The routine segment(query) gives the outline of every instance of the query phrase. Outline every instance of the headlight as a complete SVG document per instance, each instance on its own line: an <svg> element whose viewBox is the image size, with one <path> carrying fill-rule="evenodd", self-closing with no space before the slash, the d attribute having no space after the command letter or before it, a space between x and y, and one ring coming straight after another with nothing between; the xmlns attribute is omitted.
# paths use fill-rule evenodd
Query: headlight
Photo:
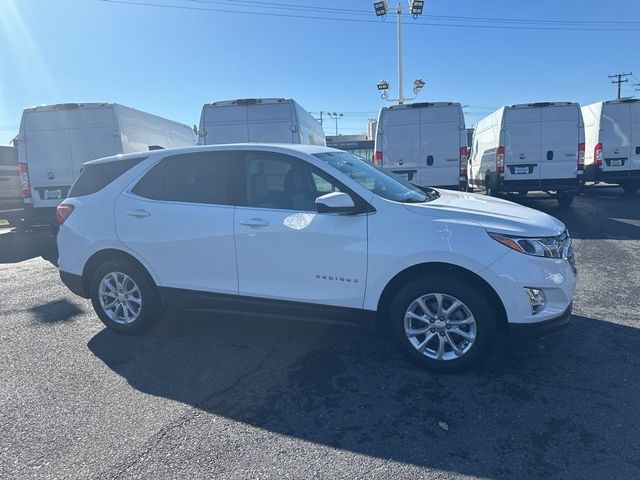
<svg viewBox="0 0 640 480"><path fill-rule="evenodd" d="M488 234L495 240L510 248L519 252L535 256L551 258L567 258L570 251L571 240L566 232L561 235L556 237L543 237L537 238L515 237L492 233Z"/></svg>

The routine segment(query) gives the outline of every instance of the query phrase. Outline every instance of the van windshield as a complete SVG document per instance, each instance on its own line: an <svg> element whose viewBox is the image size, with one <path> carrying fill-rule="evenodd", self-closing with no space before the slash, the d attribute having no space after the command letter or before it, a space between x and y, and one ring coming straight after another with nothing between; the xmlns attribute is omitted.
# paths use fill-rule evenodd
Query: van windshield
<svg viewBox="0 0 640 480"><path fill-rule="evenodd" d="M325 162L351 178L373 193L388 200L405 203L422 203L433 200L439 197L439 193L431 188L424 191L393 174L384 171L366 162L359 157L346 152L328 152L315 154L315 157Z"/></svg>

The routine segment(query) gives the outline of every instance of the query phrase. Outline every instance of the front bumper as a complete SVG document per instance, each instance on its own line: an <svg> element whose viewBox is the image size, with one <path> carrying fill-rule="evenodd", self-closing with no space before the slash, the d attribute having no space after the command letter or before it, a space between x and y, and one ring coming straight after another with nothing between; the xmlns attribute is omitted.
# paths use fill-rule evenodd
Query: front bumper
<svg viewBox="0 0 640 480"><path fill-rule="evenodd" d="M524 341L540 337L569 325L572 314L572 304L570 304L568 308L561 314L555 317L536 323L509 324L508 331L509 338L518 341Z"/></svg>

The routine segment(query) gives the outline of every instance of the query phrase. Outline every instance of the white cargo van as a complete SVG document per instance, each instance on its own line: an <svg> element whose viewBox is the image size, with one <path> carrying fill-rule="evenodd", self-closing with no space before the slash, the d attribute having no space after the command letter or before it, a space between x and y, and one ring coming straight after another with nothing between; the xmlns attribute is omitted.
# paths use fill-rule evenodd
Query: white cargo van
<svg viewBox="0 0 640 480"><path fill-rule="evenodd" d="M70 187L78 176L83 164L88 161L106 156L164 148L196 145L196 136L189 126L117 104L99 103L66 103L29 108L24 110L17 140L19 167L22 195L25 206L24 214L26 223L47 223L55 221L55 207L66 197Z"/></svg>
<svg viewBox="0 0 640 480"><path fill-rule="evenodd" d="M484 188L487 195L495 195L501 192L525 194L531 191L543 191L554 195L562 207L570 205L580 185L579 179L584 170L584 129L579 104L571 102L544 102L505 106L479 121L474 132L469 165L469 184L471 188Z"/></svg>
<svg viewBox="0 0 640 480"><path fill-rule="evenodd" d="M242 99L210 103L203 105L200 122L198 143L202 145L209 145L252 142L282 143L289 144L304 144L325 146L325 135L321 124L316 120L293 99L275 98L263 99Z"/></svg>
<svg viewBox="0 0 640 480"><path fill-rule="evenodd" d="M586 149L584 182L602 182L613 183L621 185L627 193L636 193L640 188L640 99L621 99L594 103L583 107L582 112L585 125L585 139Z"/></svg>
<svg viewBox="0 0 640 480"><path fill-rule="evenodd" d="M467 137L463 112L460 104L453 102L438 102L434 103L420 103L397 105L381 108L378 119L375 140L374 164L404 177L413 184L420 186L430 186L454 189L465 189L467 178Z"/></svg>

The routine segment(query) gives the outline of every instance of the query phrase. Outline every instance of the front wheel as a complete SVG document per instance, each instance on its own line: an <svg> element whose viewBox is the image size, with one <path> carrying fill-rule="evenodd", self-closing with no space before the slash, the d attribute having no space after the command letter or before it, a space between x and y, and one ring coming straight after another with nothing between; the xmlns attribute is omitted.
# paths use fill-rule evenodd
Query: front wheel
<svg viewBox="0 0 640 480"><path fill-rule="evenodd" d="M496 310L490 306L482 292L461 280L434 277L416 280L402 288L395 297L390 309L390 318L392 329L396 343L405 356L420 367L439 372L451 372L467 368L477 363L485 356L495 339L497 328Z"/></svg>
<svg viewBox="0 0 640 480"><path fill-rule="evenodd" d="M108 327L117 331L129 333L139 332L147 329L158 321L160 311L158 297L156 289L146 274L140 267L128 262L120 260L112 260L104 263L98 267L92 278L90 290L92 304L101 321Z"/></svg>

